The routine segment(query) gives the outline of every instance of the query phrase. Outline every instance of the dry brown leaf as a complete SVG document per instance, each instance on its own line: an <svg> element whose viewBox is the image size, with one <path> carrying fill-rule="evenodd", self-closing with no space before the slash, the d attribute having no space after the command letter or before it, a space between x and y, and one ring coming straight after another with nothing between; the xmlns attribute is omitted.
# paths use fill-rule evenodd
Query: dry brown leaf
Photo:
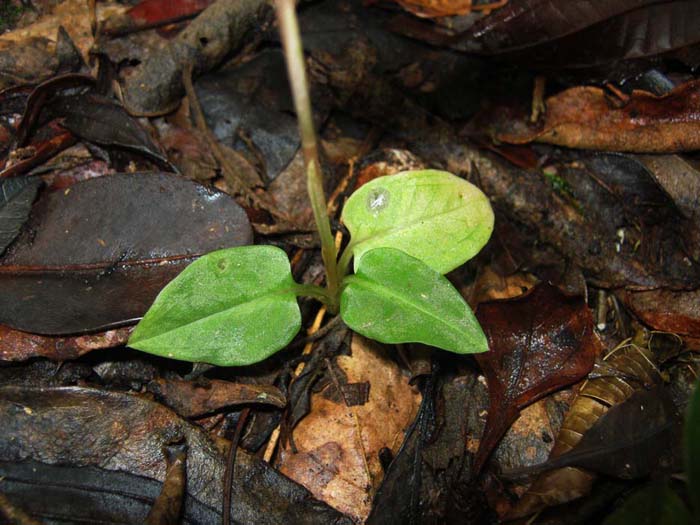
<svg viewBox="0 0 700 525"><path fill-rule="evenodd" d="M507 118L495 124L494 137L501 142L520 144L536 141L575 148L614 151L639 152L674 152L700 149L700 81L692 81L679 86L664 97L641 91L634 91L627 102L623 104L610 98L602 88L583 86L568 89L547 99L544 122L531 127L525 120Z"/></svg>
<svg viewBox="0 0 700 525"><path fill-rule="evenodd" d="M44 38L50 41L47 51L53 55L55 48L55 43L59 26L63 26L85 59L89 58L88 53L94 42L91 32L87 0L65 0L57 3L52 12L42 17L27 27L22 28L0 35L0 52L22 44L30 39ZM97 18L100 23L113 15L120 15L127 10L128 6L110 2L97 2Z"/></svg>
<svg viewBox="0 0 700 525"><path fill-rule="evenodd" d="M508 0L499 0L483 4L474 5L473 0L396 0L403 8L419 17L430 18L462 15L466 15L474 11L482 11L487 12L501 7L508 3Z"/></svg>
<svg viewBox="0 0 700 525"><path fill-rule="evenodd" d="M691 291L676 291L660 289L640 292L622 291L620 296L624 303L647 325L657 330L695 337L700 337L700 289Z"/></svg>
<svg viewBox="0 0 700 525"><path fill-rule="evenodd" d="M349 384L369 382L369 399L364 405L348 406L337 395L337 386L332 382L320 393L313 396L311 413L302 420L294 430L294 441L298 450L296 454L289 448L282 449L277 465L281 472L305 486L319 499L362 522L369 513L373 496L383 477L383 471L379 459L379 451L386 447L396 454L403 440L405 430L413 420L420 403L420 394L412 388L396 363L391 359L387 347L354 334L351 356L339 356L334 367L336 379L340 379L336 369L341 369Z"/></svg>

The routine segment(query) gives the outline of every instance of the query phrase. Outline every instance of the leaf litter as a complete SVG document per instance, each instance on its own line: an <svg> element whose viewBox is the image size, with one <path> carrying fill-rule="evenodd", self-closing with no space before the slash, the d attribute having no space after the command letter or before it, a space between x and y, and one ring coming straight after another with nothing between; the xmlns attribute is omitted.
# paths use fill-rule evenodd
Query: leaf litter
<svg viewBox="0 0 700 525"><path fill-rule="evenodd" d="M497 234L481 257L447 275L478 310L492 348L476 357L452 356L411 345L367 350L355 340L350 350L342 344L347 328L322 331L318 340L298 339L280 354L252 367L203 369L133 353L123 347L133 321L185 263L213 249L254 241L246 212L256 224L256 243L275 244L294 254L292 273L320 282L314 238L289 218L310 217L298 166L298 138L270 11L254 0L234 6L222 0L192 19L207 3L179 3L176 25L148 32L174 14L138 15L150 2L136 5L124 36L90 27L90 19L69 0L50 8L40 6L37 21L0 36L3 53L0 134L3 172L0 231L9 232L0 264L0 350L3 406L11 436L0 448L9 504L40 517L51 511L73 519L78 510L58 488L44 499L26 492L26 482L49 488L52 478L75 484L95 520L118 508L128 522L158 519L184 499L184 515L207 523L220 520L224 450L245 406L250 410L243 448L266 456L274 467L241 451L234 475L256 480L234 487L232 514L241 522L423 523L452 521L479 523L532 514L555 504L587 502L605 482L593 474L663 474L647 446L667 435L628 407L672 407L655 383L696 370L700 246L698 230L693 100L696 38L687 28L698 15L688 2L629 2L583 7L579 17L557 17L580 6L556 0L512 0L485 13L479 3L447 12L441 2L400 3L423 18L397 13L397 6L322 2L301 8L315 116L328 153L327 189L341 204L353 186L392 172L428 167L453 171L477 185L495 206ZM182 74L188 67L213 139L191 140L205 129L192 122ZM100 58L99 83L59 87L57 73L86 73L92 47ZM548 76L542 120L529 122L533 74ZM657 361L648 330L671 332L679 348ZM533 480L511 480L505 474L514 468L537 470L551 450L550 469ZM652 489L666 509L679 515L676 483ZM77 143L98 169L81 171L63 151ZM98 3L97 19L124 22L124 7ZM478 122L487 122L497 140L528 143L517 151L492 142ZM202 185L165 173L133 173L174 167ZM302 325L307 327L316 312L312 304L301 302ZM618 505L610 492L597 516L610 514ZM507 109L483 114L465 129L481 105ZM98 489L112 499L95 507L90 495ZM56 449L55 434L81 437ZM687 399L671 384L673 404ZM308 364L300 375L291 373L300 361ZM242 208L212 186L233 194ZM456 54L475 49L485 58ZM639 433L641 446L624 442ZM309 489L277 474L276 467ZM158 422L134 435L148 419ZM52 185L39 190L39 176ZM280 421L283 439L273 437ZM200 208L206 221L191 217ZM95 407L88 418L80 407Z"/></svg>

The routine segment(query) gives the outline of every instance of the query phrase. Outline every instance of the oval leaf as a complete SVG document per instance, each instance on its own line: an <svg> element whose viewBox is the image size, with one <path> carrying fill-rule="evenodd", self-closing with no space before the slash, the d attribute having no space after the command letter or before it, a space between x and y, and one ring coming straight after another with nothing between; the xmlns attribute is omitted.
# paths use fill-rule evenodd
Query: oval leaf
<svg viewBox="0 0 700 525"><path fill-rule="evenodd" d="M380 177L364 185L349 198L344 208L342 218L351 234L351 244L348 248L354 254L356 271L364 253L374 248L385 247L395 248L419 259L438 272L445 273L459 266L477 254L489 238L493 229L494 216L487 197L476 186L450 173L434 170L409 171L390 176Z"/></svg>
<svg viewBox="0 0 700 525"><path fill-rule="evenodd" d="M419 342L461 354L488 351L486 338L467 303L446 278L419 260L396 249L390 248L378 248L368 252L362 257L357 273L345 279L346 284L341 295L341 317L349 327L361 334L384 343Z"/></svg>
<svg viewBox="0 0 700 525"><path fill-rule="evenodd" d="M286 254L283 250L270 246L248 246L221 250L207 254L188 266L181 274L164 288L131 336L129 346L147 352L171 358L195 362L204 362L222 366L239 366L258 362L287 345L301 327L301 317L294 290L295 286Z"/></svg>
<svg viewBox="0 0 700 525"><path fill-rule="evenodd" d="M132 322L144 314L162 288L196 258L212 251L251 243L253 238L251 226L243 209L229 196L183 178L164 173L109 174L80 182L62 191L45 192L33 207L28 221L0 261L0 322L18 330L49 335L64 335L105 329Z"/></svg>

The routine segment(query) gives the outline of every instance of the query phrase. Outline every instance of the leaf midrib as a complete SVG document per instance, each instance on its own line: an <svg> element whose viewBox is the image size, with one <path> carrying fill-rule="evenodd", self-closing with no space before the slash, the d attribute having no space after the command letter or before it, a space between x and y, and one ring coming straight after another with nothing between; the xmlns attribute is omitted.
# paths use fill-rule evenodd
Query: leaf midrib
<svg viewBox="0 0 700 525"><path fill-rule="evenodd" d="M292 295L295 299L294 290L292 287L278 290L270 291L246 301L234 304L223 309L180 325L176 327L149 337L134 341L135 345L141 342L151 341L173 332L179 331L208 319L228 313L233 310L240 309L242 310L253 306L257 303L275 297L273 296Z"/></svg>
<svg viewBox="0 0 700 525"><path fill-rule="evenodd" d="M397 293L390 288L370 279L364 275L356 274L347 280L350 281L349 285L355 284L366 288L374 292L380 291L391 297L396 299L403 303L413 306L416 310L437 321L448 328L450 332L460 336L466 333L456 328L451 324L447 322L441 317L424 308L420 303L416 303L405 296Z"/></svg>

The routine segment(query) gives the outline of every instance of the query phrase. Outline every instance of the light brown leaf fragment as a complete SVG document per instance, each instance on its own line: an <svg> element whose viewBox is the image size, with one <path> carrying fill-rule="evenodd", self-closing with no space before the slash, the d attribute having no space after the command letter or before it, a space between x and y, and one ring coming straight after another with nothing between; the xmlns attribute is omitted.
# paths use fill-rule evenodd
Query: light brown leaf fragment
<svg viewBox="0 0 700 525"><path fill-rule="evenodd" d="M333 381L321 392L312 397L311 411L294 430L294 442L298 450L296 454L289 448L282 449L277 466L281 472L303 485L321 500L361 522L369 515L373 496L381 481L384 472L379 460L379 451L385 447L396 453L403 441L405 430L413 420L420 402L420 395L408 383L408 377L403 375L397 364L390 358L386 347L354 334L351 356L340 356L333 367L344 374L349 384L369 382L369 400L362 406L349 406L330 390L338 388ZM341 376L337 371L333 376Z"/></svg>
<svg viewBox="0 0 700 525"><path fill-rule="evenodd" d="M700 146L700 81L692 81L679 86L666 96L658 96L642 91L634 91L624 106L608 97L603 89L597 87L583 86L568 89L547 99L544 122L536 126L528 126L525 119L515 121L508 119L497 124L493 130L494 137L501 142L520 144L536 141L574 148L613 151L640 152L673 152L698 150Z"/></svg>

